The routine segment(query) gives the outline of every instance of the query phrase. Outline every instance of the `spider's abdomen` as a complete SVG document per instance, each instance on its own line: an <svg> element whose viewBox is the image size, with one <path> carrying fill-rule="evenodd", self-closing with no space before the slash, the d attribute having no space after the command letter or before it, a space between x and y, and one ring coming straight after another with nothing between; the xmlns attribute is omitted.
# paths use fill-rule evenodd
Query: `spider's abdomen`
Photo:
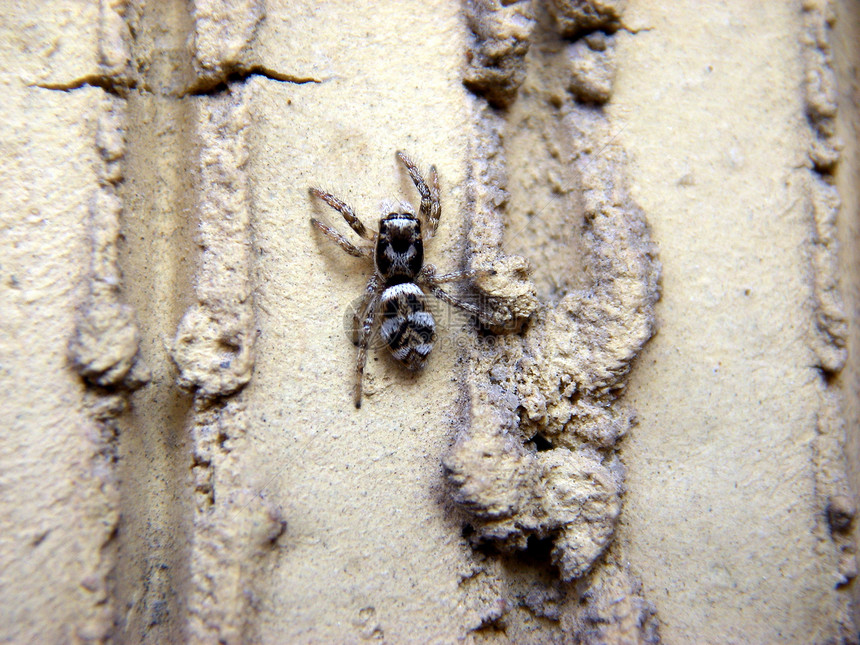
<svg viewBox="0 0 860 645"><path fill-rule="evenodd" d="M424 294L416 284L409 282L404 282L385 289L381 295L380 310L382 318L381 333L395 358L413 371L422 368L432 348L435 337L435 322L431 313L426 310Z"/></svg>
<svg viewBox="0 0 860 645"><path fill-rule="evenodd" d="M424 252L420 221L412 213L391 213L381 219L376 244L375 257L376 267L388 285L400 282L411 282L422 268Z"/></svg>

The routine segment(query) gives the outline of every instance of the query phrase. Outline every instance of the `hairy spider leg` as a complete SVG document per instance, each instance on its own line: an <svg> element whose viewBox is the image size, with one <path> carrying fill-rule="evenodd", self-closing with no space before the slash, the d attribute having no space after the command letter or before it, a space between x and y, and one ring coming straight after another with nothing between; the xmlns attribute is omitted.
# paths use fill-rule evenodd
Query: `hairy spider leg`
<svg viewBox="0 0 860 645"><path fill-rule="evenodd" d="M435 234L441 214L441 204L439 196L439 189L438 178L435 166L430 166L430 185L428 186L415 163L402 152L398 151L397 156L407 169L409 175L421 196L420 213L427 223L425 234L426 240L432 238Z"/></svg>
<svg viewBox="0 0 860 645"><path fill-rule="evenodd" d="M360 303L353 313L353 343L358 346L363 321L369 305L373 297L381 294L383 290L378 274L372 275L367 284Z"/></svg>
<svg viewBox="0 0 860 645"><path fill-rule="evenodd" d="M373 240L375 236L374 232L368 230L355 214L351 206L329 193L318 188L313 187L309 189L311 193L325 202L332 208L340 213L355 232L364 239Z"/></svg>
<svg viewBox="0 0 860 645"><path fill-rule="evenodd" d="M344 251L353 256L367 258L371 257L373 251L372 247L359 247L349 241L346 237L330 226L312 217L311 222L315 227L340 246Z"/></svg>
<svg viewBox="0 0 860 645"><path fill-rule="evenodd" d="M443 274L435 274L436 268L430 264L425 264L418 278L422 280L428 280L438 284L447 283L474 277L479 273L472 270L466 270Z"/></svg>
<svg viewBox="0 0 860 645"><path fill-rule="evenodd" d="M416 278L416 284L425 288L435 297L444 302L476 316L481 323L492 325L503 325L509 322L509 317L499 312L489 311L474 304L463 301L445 291L440 285L441 283L450 282L467 277L472 277L479 272L465 271L447 274L436 275L434 266L427 263Z"/></svg>
<svg viewBox="0 0 860 645"><path fill-rule="evenodd" d="M358 350L358 354L356 366L356 378L354 394L354 402L357 409L361 407L363 376L366 364L368 347L376 317L381 295L381 286L377 280L376 288L367 305L359 335ZM375 275L368 284L368 290L370 287L370 283L375 281Z"/></svg>

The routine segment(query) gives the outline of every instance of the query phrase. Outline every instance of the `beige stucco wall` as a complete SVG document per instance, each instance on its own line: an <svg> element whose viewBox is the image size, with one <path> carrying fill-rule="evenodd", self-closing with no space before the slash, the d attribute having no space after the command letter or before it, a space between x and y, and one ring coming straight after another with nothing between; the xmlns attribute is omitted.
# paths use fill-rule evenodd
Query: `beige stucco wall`
<svg viewBox="0 0 860 645"><path fill-rule="evenodd" d="M857 642L852 610L857 472L857 209L856 8L851 2L593 2L598 18L574 24L609 35L587 39L563 20L575 3L319 2L130 2L9 3L0 8L0 356L0 563L0 637L11 642L570 642ZM370 351L362 409L352 406L355 352L344 322L369 277L370 264L346 255L309 226L312 215L348 229L306 190L317 185L348 201L370 226L384 198L419 201L393 153L398 149L439 171L443 221L426 254L443 272L471 266L479 277L451 291L490 298L511 320L490 333L437 304L439 337L427 369L407 374L380 349Z"/></svg>

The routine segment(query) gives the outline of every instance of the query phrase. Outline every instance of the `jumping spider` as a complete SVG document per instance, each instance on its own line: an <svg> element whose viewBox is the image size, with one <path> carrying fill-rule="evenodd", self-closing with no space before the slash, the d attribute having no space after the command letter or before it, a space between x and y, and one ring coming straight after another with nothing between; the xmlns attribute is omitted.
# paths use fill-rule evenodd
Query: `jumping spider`
<svg viewBox="0 0 860 645"><path fill-rule="evenodd" d="M379 314L382 318L380 332L395 359L411 370L421 370L432 349L435 336L435 320L425 305L425 291L445 302L478 317L483 322L500 323L497 315L473 304L459 300L442 289L440 284L474 276L475 272L465 271L438 275L433 265L424 263L424 243L430 240L436 232L441 212L438 180L435 167L431 165L429 186L416 166L402 151L397 154L421 196L420 218L409 204L402 203L383 211L378 233L367 229L348 204L319 188L309 188L311 193L339 212L350 226L360 236L373 244L357 246L333 228L315 218L311 218L312 224L352 256L373 259L375 270L367 284L361 304L354 314L354 327L357 331L358 352L354 396L356 409L361 407L362 382L367 356L368 345Z"/></svg>

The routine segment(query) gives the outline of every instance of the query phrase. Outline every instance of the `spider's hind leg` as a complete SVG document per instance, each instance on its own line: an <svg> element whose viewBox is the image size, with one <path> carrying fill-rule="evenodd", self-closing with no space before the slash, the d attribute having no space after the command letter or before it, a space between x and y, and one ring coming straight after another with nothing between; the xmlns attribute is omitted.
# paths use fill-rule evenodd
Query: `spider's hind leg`
<svg viewBox="0 0 860 645"><path fill-rule="evenodd" d="M380 282L378 276L373 275L369 280L366 286L360 302L353 312L352 340L354 345L358 346L361 332L363 327L364 319L373 298L378 297L381 293Z"/></svg>
<svg viewBox="0 0 860 645"><path fill-rule="evenodd" d="M358 330L358 353L356 365L354 392L354 401L356 409L361 407L363 376L366 364L368 347L376 318L381 292L381 284L377 277L373 276L368 283L365 295L362 301L361 309L356 311L354 320L357 324L360 310L363 317L361 326Z"/></svg>

